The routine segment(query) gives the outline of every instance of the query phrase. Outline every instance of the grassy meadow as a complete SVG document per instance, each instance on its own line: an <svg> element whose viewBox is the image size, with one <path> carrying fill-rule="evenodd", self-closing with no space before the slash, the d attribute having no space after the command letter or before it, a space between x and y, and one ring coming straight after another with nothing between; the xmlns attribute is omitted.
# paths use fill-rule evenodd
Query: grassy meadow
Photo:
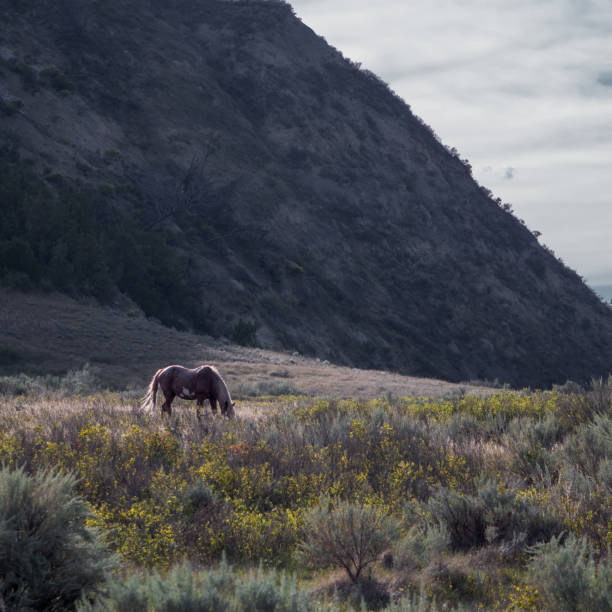
<svg viewBox="0 0 612 612"><path fill-rule="evenodd" d="M597 381L588 390L571 385L545 392L500 391L486 397L459 393L438 399L387 396L376 400L296 396L238 397L236 421L208 415L198 423L193 405L177 400L171 420L139 411L137 392L95 392L86 371L63 378L4 377L0 379L0 457L2 477L73 474L73 490L86 502L85 528L113 553L95 585L83 589L78 608L104 610L606 610L612 607L612 571L608 554L612 539L612 381ZM17 597L4 589L2 598Z"/></svg>

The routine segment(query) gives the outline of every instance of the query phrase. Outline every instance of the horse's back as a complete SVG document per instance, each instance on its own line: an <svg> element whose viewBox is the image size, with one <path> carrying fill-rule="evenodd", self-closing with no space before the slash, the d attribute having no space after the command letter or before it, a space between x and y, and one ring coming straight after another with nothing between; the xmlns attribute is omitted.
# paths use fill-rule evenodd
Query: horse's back
<svg viewBox="0 0 612 612"><path fill-rule="evenodd" d="M195 369L197 372L203 376L212 377L210 378L220 377L218 370L214 366L205 364L200 366Z"/></svg>
<svg viewBox="0 0 612 612"><path fill-rule="evenodd" d="M159 378L169 379L173 378L176 374L186 369L182 366L178 365L169 365L159 371Z"/></svg>
<svg viewBox="0 0 612 612"><path fill-rule="evenodd" d="M179 365L169 365L161 370L159 377L159 381L162 386L169 387L174 387L178 383L179 385L183 381L193 378L195 374L194 371Z"/></svg>
<svg viewBox="0 0 612 612"><path fill-rule="evenodd" d="M190 369L180 365L169 365L161 371L159 378L160 383L181 390L185 388L197 393L209 393L215 389L219 380L222 380L215 366L205 365Z"/></svg>
<svg viewBox="0 0 612 612"><path fill-rule="evenodd" d="M216 382L219 377L217 370L213 366L203 365L196 369L196 375L199 389L203 392L209 394L213 392L216 386Z"/></svg>

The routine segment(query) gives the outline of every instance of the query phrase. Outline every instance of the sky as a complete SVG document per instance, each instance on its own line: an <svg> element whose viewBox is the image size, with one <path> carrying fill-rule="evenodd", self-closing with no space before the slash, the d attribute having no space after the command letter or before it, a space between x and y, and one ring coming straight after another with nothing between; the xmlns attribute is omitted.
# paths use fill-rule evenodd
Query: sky
<svg viewBox="0 0 612 612"><path fill-rule="evenodd" d="M516 216L524 220L529 228L543 233L538 239L593 286L612 284L612 49L612 0L384 0L289 0L300 19L349 58L377 74L412 107L412 111L432 127L446 146L456 147L462 157L470 161L475 179L504 201L511 203Z"/></svg>

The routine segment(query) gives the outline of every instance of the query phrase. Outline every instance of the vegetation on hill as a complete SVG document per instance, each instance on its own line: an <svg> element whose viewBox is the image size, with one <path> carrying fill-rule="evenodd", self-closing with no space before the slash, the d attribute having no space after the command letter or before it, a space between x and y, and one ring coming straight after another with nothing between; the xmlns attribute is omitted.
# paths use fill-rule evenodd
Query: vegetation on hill
<svg viewBox="0 0 612 612"><path fill-rule="evenodd" d="M496 379L518 386L541 386L608 375L612 356L612 312L499 201L472 179L469 165L439 140L383 82L348 59L301 23L284 2L201 0L118 0L99 2L41 0L5 4L0 24L0 135L15 148L3 157L3 177L20 176L10 216L2 215L3 281L21 286L44 286L103 297L114 291L125 293L147 312L170 324L197 328L245 343L300 352L339 363L459 381Z"/></svg>
<svg viewBox="0 0 612 612"><path fill-rule="evenodd" d="M236 422L211 418L200 424L186 407L168 421L138 412L136 399L114 394L58 396L53 392L12 396L10 379L2 379L5 394L0 398L0 460L5 467L2 479L19 467L18 478L52 469L75 474L77 491L93 510L86 524L105 533L108 547L120 556L120 572L101 599L81 604L100 609L128 609L128 601L141 601L143 609L171 610L192 601L196 609L270 610L350 609L364 599L369 609L445 609L602 610L611 604L612 572L609 560L612 513L611 453L612 449L612 382L597 382L587 391L574 387L534 393L504 391L487 398L459 395L440 400L390 398L368 401L295 397L261 398L249 401L267 410L257 419L244 418L249 407L243 404Z"/></svg>
<svg viewBox="0 0 612 612"><path fill-rule="evenodd" d="M15 148L6 145L0 151L0 281L7 286L25 290L33 288L93 296L107 303L120 291L130 298L148 315L156 317L168 325L179 327L191 326L202 332L206 329L205 312L198 282L193 273L188 256L179 252L168 243L164 235L151 229L147 230L143 214L121 209L109 202L104 185L96 190L85 185L66 182L58 175L40 177L27 160L23 160Z"/></svg>

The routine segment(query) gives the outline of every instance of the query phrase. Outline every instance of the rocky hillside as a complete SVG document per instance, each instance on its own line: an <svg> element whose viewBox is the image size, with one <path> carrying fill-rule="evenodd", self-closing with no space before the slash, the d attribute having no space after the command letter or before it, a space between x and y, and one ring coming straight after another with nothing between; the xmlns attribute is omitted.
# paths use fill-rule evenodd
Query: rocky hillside
<svg viewBox="0 0 612 612"><path fill-rule="evenodd" d="M336 362L453 380L494 379L518 385L545 385L607 374L612 366L612 312L522 225L471 178L469 166L438 142L433 133L376 76L351 63L296 18L288 4L272 1L166 0L39 0L5 3L0 12L0 129L5 144L1 153L0 272L5 284L23 288L54 288L71 293L89 293L104 301L131 300L147 313L178 327L191 327L241 342L292 350Z"/></svg>

